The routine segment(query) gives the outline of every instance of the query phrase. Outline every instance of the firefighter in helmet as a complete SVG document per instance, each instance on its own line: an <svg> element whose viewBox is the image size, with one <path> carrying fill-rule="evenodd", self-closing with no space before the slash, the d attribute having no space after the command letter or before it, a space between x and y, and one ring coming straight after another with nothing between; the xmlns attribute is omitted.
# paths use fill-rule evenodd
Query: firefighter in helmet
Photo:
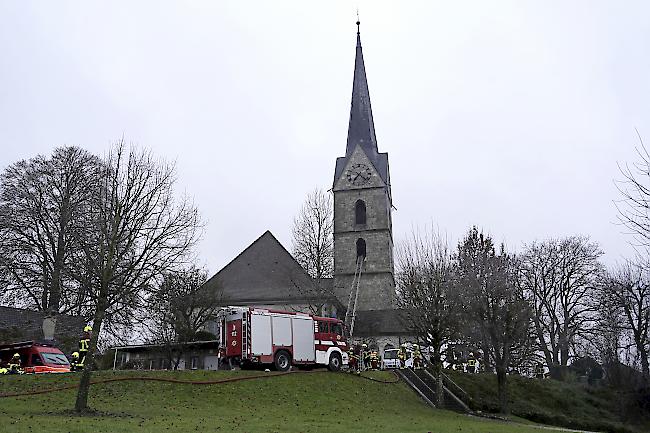
<svg viewBox="0 0 650 433"><path fill-rule="evenodd" d="M350 353L349 362L349 367L351 372L354 372L359 373L359 369L360 367L359 363L360 355L359 356L360 349L358 345L355 345Z"/></svg>
<svg viewBox="0 0 650 433"><path fill-rule="evenodd" d="M377 351L373 350L370 353L370 361L371 369L374 370L378 370L379 360L378 354Z"/></svg>
<svg viewBox="0 0 650 433"><path fill-rule="evenodd" d="M79 368L79 352L75 351L76 352L73 352L71 356L70 367L71 367L70 370L73 371L77 371Z"/></svg>
<svg viewBox="0 0 650 433"><path fill-rule="evenodd" d="M92 331L92 327L88 324L84 329L82 336L79 342L79 359L76 365L76 370L80 370L84 368L86 358L89 348Z"/></svg>
<svg viewBox="0 0 650 433"><path fill-rule="evenodd" d="M473 353L471 353L467 364L467 371L470 373L477 373L477 362Z"/></svg>
<svg viewBox="0 0 650 433"><path fill-rule="evenodd" d="M422 355L419 346L420 345L414 344L413 349L414 349L413 354L413 363L414 369L422 369Z"/></svg>
<svg viewBox="0 0 650 433"><path fill-rule="evenodd" d="M406 349L405 344L401 344L398 351L398 358L399 368L404 370L406 358Z"/></svg>
<svg viewBox="0 0 650 433"><path fill-rule="evenodd" d="M23 374L24 372L21 367L21 359L19 353L15 353L9 362L7 368L7 374Z"/></svg>
<svg viewBox="0 0 650 433"><path fill-rule="evenodd" d="M363 343L362 346L361 356L362 364L362 370L364 371L369 369L370 367L370 352L366 343Z"/></svg>

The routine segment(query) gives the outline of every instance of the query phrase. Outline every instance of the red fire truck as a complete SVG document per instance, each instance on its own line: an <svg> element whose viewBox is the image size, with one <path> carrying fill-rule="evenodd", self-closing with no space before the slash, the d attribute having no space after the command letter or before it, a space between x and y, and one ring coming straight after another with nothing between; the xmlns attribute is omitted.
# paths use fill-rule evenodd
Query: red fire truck
<svg viewBox="0 0 650 433"><path fill-rule="evenodd" d="M226 307L221 310L221 357L236 362L243 367L268 364L280 371L286 371L293 365L300 366L319 365L326 366L332 371L337 371L348 362L348 345L344 335L343 321L332 318L319 317L304 313L279 311L252 307Z"/></svg>

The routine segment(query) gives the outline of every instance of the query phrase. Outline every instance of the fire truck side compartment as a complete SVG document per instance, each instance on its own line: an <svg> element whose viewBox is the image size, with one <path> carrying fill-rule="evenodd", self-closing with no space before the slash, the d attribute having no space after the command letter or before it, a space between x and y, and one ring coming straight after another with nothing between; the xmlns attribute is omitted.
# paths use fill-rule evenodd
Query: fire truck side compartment
<svg viewBox="0 0 650 433"><path fill-rule="evenodd" d="M293 356L294 360L300 362L315 361L314 328L314 321L309 317L303 317L297 316L292 318L293 340Z"/></svg>
<svg viewBox="0 0 650 433"><path fill-rule="evenodd" d="M251 353L256 356L263 355L272 355L272 339L271 316L267 315L253 313L251 316Z"/></svg>
<svg viewBox="0 0 650 433"><path fill-rule="evenodd" d="M292 338L291 319L288 317L276 316L272 316L273 346L291 346L292 342Z"/></svg>

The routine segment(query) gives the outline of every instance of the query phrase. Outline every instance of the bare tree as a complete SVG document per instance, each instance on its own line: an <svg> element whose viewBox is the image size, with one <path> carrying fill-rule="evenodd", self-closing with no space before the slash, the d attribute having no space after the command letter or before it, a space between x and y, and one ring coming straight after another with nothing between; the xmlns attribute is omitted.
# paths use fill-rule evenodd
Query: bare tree
<svg viewBox="0 0 650 433"><path fill-rule="evenodd" d="M79 248L75 229L86 216L84 210L98 187L98 175L101 165L99 159L82 149L75 147L56 148L50 159L42 156L10 165L2 174L0 181L0 265L7 280L7 288L2 297L3 302L48 312L53 315L78 311L79 301L77 294L78 284L71 275L77 264L72 258L74 251Z"/></svg>
<svg viewBox="0 0 650 433"><path fill-rule="evenodd" d="M636 163L619 165L619 169L623 179L615 183L622 196L621 200L615 202L618 211L619 221L630 231L637 245L646 248L650 247L650 154L646 148L640 135L637 130L639 145L636 149L639 159Z"/></svg>
<svg viewBox="0 0 650 433"><path fill-rule="evenodd" d="M202 287L207 279L207 273L203 270L192 267L164 275L161 284L155 288L153 292L146 301L146 307L142 312L144 316L141 320L148 332L147 341L154 344L160 344L164 346L170 365L176 370L189 342L200 340L207 324L214 319L221 304L220 294L206 291Z"/></svg>
<svg viewBox="0 0 650 433"><path fill-rule="evenodd" d="M91 218L84 248L87 261L87 268L92 282L90 295L94 308L93 324L94 332L90 341L89 356L82 374L75 406L77 413L87 410L87 398L93 365L92 358L104 320L108 315L118 314L140 304L143 291L150 288L157 277L182 265L197 238L200 222L197 210L187 199L175 200L173 189L175 181L175 170L173 166L154 159L150 152L131 149L128 153L122 140L114 146L104 162L101 187L89 210Z"/></svg>
<svg viewBox="0 0 650 433"><path fill-rule="evenodd" d="M650 366L649 362L650 350L650 340L649 336L650 326L650 276L645 266L628 262L611 272L603 287L605 298L611 302L610 310L619 312L619 329L630 333L632 342L640 363L642 372L646 383L650 383Z"/></svg>
<svg viewBox="0 0 650 433"><path fill-rule="evenodd" d="M470 322L479 329L484 345L488 345L497 374L498 394L501 412L509 414L507 378L507 371L512 359L512 353L528 341L528 331L531 311L528 303L524 298L516 283L517 275L516 261L505 252L503 245L497 255L491 237L479 232L474 226L459 244L457 258L459 282L464 290L464 310Z"/></svg>
<svg viewBox="0 0 650 433"><path fill-rule="evenodd" d="M292 249L294 257L313 279L316 285L316 289L296 284L296 288L306 299L311 299L309 307L313 314L322 314L323 308L329 299L334 299L334 293L325 285L325 280L331 278L333 269L333 206L331 196L319 189L315 189L307 197L301 208L300 212L294 219L292 233Z"/></svg>
<svg viewBox="0 0 650 433"><path fill-rule="evenodd" d="M541 242L534 242L526 247L522 260L520 283L533 307L534 313L533 318L537 340L553 377L562 379L569 361L580 338L588 338L596 317L596 289L604 267L598 262L602 252L597 244L590 241L588 237L572 236L562 239L552 239Z"/></svg>
<svg viewBox="0 0 650 433"><path fill-rule="evenodd" d="M406 325L413 334L433 349L433 366L437 379L437 392L438 404L442 404L442 347L458 337L459 311L453 303L454 297L452 293L454 286L454 267L446 241L437 234L427 232L423 235L415 229L409 238L398 245L396 257L398 270L396 274L397 296L398 307Z"/></svg>

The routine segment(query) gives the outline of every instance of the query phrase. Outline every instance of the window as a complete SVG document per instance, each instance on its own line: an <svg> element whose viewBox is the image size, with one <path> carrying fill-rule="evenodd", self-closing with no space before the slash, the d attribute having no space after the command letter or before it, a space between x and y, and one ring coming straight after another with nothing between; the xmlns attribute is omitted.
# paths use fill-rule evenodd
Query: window
<svg viewBox="0 0 650 433"><path fill-rule="evenodd" d="M43 365L43 364L39 355L35 353L33 354L32 355L31 364L34 366Z"/></svg>
<svg viewBox="0 0 650 433"><path fill-rule="evenodd" d="M360 257L366 257L366 243L364 239L360 238L356 241L357 258Z"/></svg>
<svg viewBox="0 0 650 433"><path fill-rule="evenodd" d="M332 326L332 332L336 334L337 335L343 335L343 329L342 324L338 323L333 323Z"/></svg>
<svg viewBox="0 0 650 433"><path fill-rule="evenodd" d="M318 329L319 333L329 333L329 323L327 322L318 321Z"/></svg>
<svg viewBox="0 0 650 433"><path fill-rule="evenodd" d="M55 353L41 352L41 354L44 363L49 364L67 365L69 364L67 359L64 354L59 353Z"/></svg>
<svg viewBox="0 0 650 433"><path fill-rule="evenodd" d="M199 359L197 356L193 356L192 358L191 356L191 369L194 370L198 369L198 363Z"/></svg>
<svg viewBox="0 0 650 433"><path fill-rule="evenodd" d="M366 224L366 206L363 200L357 200L355 204L355 224Z"/></svg>

